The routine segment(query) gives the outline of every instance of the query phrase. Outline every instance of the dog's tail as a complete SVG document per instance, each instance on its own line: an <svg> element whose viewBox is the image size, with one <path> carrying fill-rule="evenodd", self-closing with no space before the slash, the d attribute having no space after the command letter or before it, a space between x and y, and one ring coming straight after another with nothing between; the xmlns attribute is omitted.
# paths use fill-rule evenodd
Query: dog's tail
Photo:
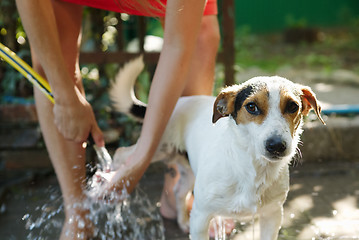
<svg viewBox="0 0 359 240"><path fill-rule="evenodd" d="M109 91L109 95L112 102L113 107L116 111L124 113L133 117L138 121L142 121L144 118L146 110L146 104L137 99L134 92L134 85L137 79L137 78L144 68L143 56L142 55L139 57L134 59L127 63L120 69L110 87Z"/></svg>

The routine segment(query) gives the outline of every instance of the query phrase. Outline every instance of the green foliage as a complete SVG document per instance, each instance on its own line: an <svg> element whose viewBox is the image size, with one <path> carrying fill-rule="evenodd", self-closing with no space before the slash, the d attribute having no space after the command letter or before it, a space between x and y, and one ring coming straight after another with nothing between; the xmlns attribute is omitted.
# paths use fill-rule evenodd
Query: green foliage
<svg viewBox="0 0 359 240"><path fill-rule="evenodd" d="M307 69L331 71L338 68L351 69L358 72L357 58L359 51L359 34L349 31L354 25L357 21L353 20L353 25L346 28L323 30L319 31L319 41L312 43L289 44L284 43L282 35L277 33L271 34L251 34L250 29L246 27L238 29L236 33L235 46L237 50L236 55L236 64L235 68L239 71L247 69L255 66L266 72L274 73L280 68L284 66L291 66L299 69L303 68Z"/></svg>
<svg viewBox="0 0 359 240"><path fill-rule="evenodd" d="M359 68L357 62L359 50L359 18L343 12L343 18L351 17L351 24L345 28L326 31L321 31L322 37L320 41L312 44L303 43L294 45L284 43L280 33L270 34L252 34L250 27L246 26L237 29L235 35L236 63L234 67L237 72L243 71L249 68L256 67L270 73L274 73L283 66L289 66L301 69L308 68L329 71L339 68L350 68L359 73ZM101 129L121 128L122 136L119 143L123 145L129 145L137 139L141 126L124 115L112 113L111 102L107 93L110 82L118 71L119 64L88 64L80 66L88 101L92 104ZM138 20L134 17L108 12L85 8L84 14L82 51L119 51L118 39L120 35L124 36L123 42L124 46L137 35ZM0 41L8 46L22 58L29 63L30 55L27 38L16 10L15 2L10 0L1 0L0 5ZM1 82L0 97L1 104L9 100L4 96L24 97L19 86L26 82L26 88L31 88L30 84L15 70L3 61L0 61L0 78ZM146 70L140 75L135 87L137 96L142 102L147 102L154 66L147 66ZM147 19L147 34L158 36L163 36L163 30L159 19ZM224 68L223 64L217 64L216 71L215 94L224 86ZM286 19L287 27L307 27L308 24L305 19L298 19L289 14ZM118 33L118 25L121 21L123 32Z"/></svg>
<svg viewBox="0 0 359 240"><path fill-rule="evenodd" d="M25 61L29 63L30 55L29 47L26 41L26 35L23 28L18 14L16 10L15 1L7 0L2 0L0 3L0 42L9 47L13 51L17 52L17 55ZM0 78L1 82L0 97L0 104L5 103L22 102L32 100L31 91L32 87L30 83L26 82L25 78L8 64L4 61L0 59ZM25 101L18 98L25 98Z"/></svg>
<svg viewBox="0 0 359 240"><path fill-rule="evenodd" d="M0 86L1 86L0 93L0 104L18 102L24 102L17 98L24 98L24 101L28 101L33 102L32 91L32 85L16 70L9 64L2 60L0 63L0 71L3 70L3 75L1 79ZM30 55L30 51L26 49L23 49L18 52L18 56L24 59L28 59Z"/></svg>
<svg viewBox="0 0 359 240"><path fill-rule="evenodd" d="M117 125L122 127L121 137L119 138L118 145L121 146L128 146L132 145L136 143L139 137L142 125L136 122L130 118L122 114L116 114L115 120L117 124Z"/></svg>
<svg viewBox="0 0 359 240"><path fill-rule="evenodd" d="M304 28L308 26L307 20L304 18L297 19L292 15L290 14L286 16L285 20L287 28Z"/></svg>
<svg viewBox="0 0 359 240"><path fill-rule="evenodd" d="M138 81L136 82L135 89L136 95L138 99L145 103L149 102L148 101L148 94L150 89L151 81L150 73L147 71L143 71L138 78Z"/></svg>
<svg viewBox="0 0 359 240"><path fill-rule="evenodd" d="M18 86L18 82L23 79L22 75L19 75L17 71L15 71L9 64L6 68L3 80L1 82L1 86L3 90L2 94L5 95L7 95L16 96L17 86Z"/></svg>
<svg viewBox="0 0 359 240"><path fill-rule="evenodd" d="M161 23L158 19L153 18L149 18L147 21L147 33L148 35L152 35L160 37L163 37L163 29Z"/></svg>
<svg viewBox="0 0 359 240"><path fill-rule="evenodd" d="M265 35L255 35L250 33L250 27L244 27L236 30L235 47L237 49L236 56L236 64L237 68L245 69L249 67L255 66L268 71L272 72L276 70L278 66L282 65L286 60L285 56L276 53L272 54L270 52L278 50L273 48L273 44L272 39L268 39Z"/></svg>

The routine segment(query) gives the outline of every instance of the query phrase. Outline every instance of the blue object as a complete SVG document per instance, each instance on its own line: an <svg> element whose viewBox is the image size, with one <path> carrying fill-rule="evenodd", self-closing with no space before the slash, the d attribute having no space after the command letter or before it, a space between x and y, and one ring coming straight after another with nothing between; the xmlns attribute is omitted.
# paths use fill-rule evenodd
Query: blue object
<svg viewBox="0 0 359 240"><path fill-rule="evenodd" d="M327 108L322 109L322 113L327 115L334 114L344 114L342 115L349 114L359 114L359 105L352 105L346 104L343 104L339 105L333 105Z"/></svg>

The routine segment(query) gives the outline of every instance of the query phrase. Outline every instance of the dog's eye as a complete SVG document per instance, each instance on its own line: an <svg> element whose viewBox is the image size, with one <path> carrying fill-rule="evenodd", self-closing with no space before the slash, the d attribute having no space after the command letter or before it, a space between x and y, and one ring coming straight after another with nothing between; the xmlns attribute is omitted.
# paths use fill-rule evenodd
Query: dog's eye
<svg viewBox="0 0 359 240"><path fill-rule="evenodd" d="M286 107L286 112L290 113L294 113L298 111L299 107L298 104L292 101L293 102L289 102Z"/></svg>
<svg viewBox="0 0 359 240"><path fill-rule="evenodd" d="M258 115L260 114L260 110L259 109L254 102L249 102L251 103L248 103L245 107L248 112L253 115Z"/></svg>

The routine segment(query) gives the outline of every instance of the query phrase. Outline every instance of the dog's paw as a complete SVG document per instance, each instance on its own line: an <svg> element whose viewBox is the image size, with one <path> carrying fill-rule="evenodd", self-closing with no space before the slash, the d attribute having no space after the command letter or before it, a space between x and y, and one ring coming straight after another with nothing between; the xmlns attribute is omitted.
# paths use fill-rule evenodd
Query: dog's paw
<svg viewBox="0 0 359 240"><path fill-rule="evenodd" d="M189 233L189 218L185 219L180 219L178 216L178 224L181 230L185 233Z"/></svg>
<svg viewBox="0 0 359 240"><path fill-rule="evenodd" d="M177 221L179 226L183 232L188 233L189 233L190 220L189 211L185 208L184 208L180 211L178 211Z"/></svg>

